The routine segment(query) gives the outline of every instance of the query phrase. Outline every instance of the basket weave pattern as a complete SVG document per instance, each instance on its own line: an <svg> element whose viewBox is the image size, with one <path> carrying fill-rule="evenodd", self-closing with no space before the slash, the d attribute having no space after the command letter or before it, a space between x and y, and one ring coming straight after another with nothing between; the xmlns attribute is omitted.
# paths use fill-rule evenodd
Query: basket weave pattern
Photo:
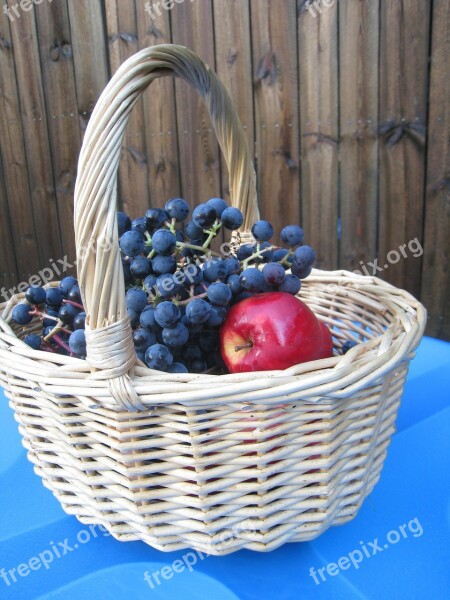
<svg viewBox="0 0 450 600"><path fill-rule="evenodd" d="M20 293L0 307L0 381L10 399L28 455L45 486L53 492L67 512L85 523L102 523L118 540L141 540L161 550L170 551L188 547L218 555L244 548L266 552L286 542L311 540L331 526L352 520L379 478L394 427L408 365L423 334L426 317L424 307L409 294L375 278L358 276L345 271L327 272L315 270L305 282L299 295L332 330L336 349L349 337L363 341L345 355L299 365L280 371L223 375L170 374L153 371L136 361L126 309L117 234L116 207L116 177L122 137L130 112L145 88L158 76L169 74L184 78L199 92L207 106L229 169L232 202L245 213L244 236L258 216L254 174L244 133L227 94L214 73L186 48L167 45L146 49L125 62L103 92L89 122L80 157L75 199L75 230L78 253L78 275L88 319L88 356L87 361L33 350L20 339L41 325L35 321L23 328L11 323L11 309L25 298Z"/></svg>

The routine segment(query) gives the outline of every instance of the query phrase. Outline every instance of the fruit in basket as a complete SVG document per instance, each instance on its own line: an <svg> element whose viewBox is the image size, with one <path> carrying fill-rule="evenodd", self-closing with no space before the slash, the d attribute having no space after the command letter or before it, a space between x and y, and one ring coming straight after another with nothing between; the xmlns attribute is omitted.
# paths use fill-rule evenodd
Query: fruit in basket
<svg viewBox="0 0 450 600"><path fill-rule="evenodd" d="M308 306L292 295L281 292L259 294L235 304L229 312L220 332L222 356L228 369L234 373L238 372L285 369L296 364L315 360L332 355L331 336L326 326L322 324Z"/></svg>
<svg viewBox="0 0 450 600"><path fill-rule="evenodd" d="M296 295L301 287L301 279L308 275L315 257L313 249L303 245L304 232L298 225L289 225L281 231L281 241L286 247L279 247L270 242L275 230L269 221L259 220L251 227L255 243L243 245L232 253L221 254L210 250L211 243L222 230L235 231L241 227L244 217L238 208L230 206L221 198L213 198L195 207L190 217L189 205L183 198L171 198L163 208L152 208L133 220L123 212L117 213L119 241L126 293L125 301L133 332L136 355L150 367L175 373L200 372L224 367L220 352L219 329L236 303L259 294L278 292ZM60 287L30 287L25 294L26 301L13 309L12 320L25 327L35 317L42 321L41 350L86 358L84 332L86 317L77 280L70 275L61 280ZM23 340L34 348L37 340L28 336Z"/></svg>

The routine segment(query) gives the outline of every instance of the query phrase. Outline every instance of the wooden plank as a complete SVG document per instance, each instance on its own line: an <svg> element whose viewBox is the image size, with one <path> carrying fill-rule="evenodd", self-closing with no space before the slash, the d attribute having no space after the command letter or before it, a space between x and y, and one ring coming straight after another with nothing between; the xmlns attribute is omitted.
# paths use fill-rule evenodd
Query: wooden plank
<svg viewBox="0 0 450 600"><path fill-rule="evenodd" d="M122 147L121 160L119 168L119 191L120 201L125 211L133 218L143 215L149 204L148 173L146 147L146 142L144 132L144 118L142 101L135 106L127 126ZM121 64L138 50L138 36L136 16L136 3L132 0L105 0L106 25L108 37L109 62L112 75Z"/></svg>
<svg viewBox="0 0 450 600"><path fill-rule="evenodd" d="M73 219L73 195L76 173L77 160L81 143L74 75L73 55L68 10L66 1L53 4L43 3L36 12L41 59L45 103L49 118L49 135L58 209L59 225L62 242L62 252L72 264L75 255Z"/></svg>
<svg viewBox="0 0 450 600"><path fill-rule="evenodd" d="M422 241L422 228L425 168L425 133L427 113L428 67L430 0L387 0L381 3L380 26L381 33L380 50L380 168L379 255L380 265L384 270L379 275L392 283L418 296L420 289L421 258L415 258L410 255L393 264L391 257L395 260L400 247L416 238Z"/></svg>
<svg viewBox="0 0 450 600"><path fill-rule="evenodd" d="M47 266L50 259L61 259L62 253L57 206L49 140L49 125L44 96L38 41L34 11L41 7L32 5L32 11L21 11L20 16L11 25L11 40L13 49L24 144L27 157L28 176L32 202L32 209L40 268ZM15 189L13 195L14 200L17 193Z"/></svg>
<svg viewBox="0 0 450 600"><path fill-rule="evenodd" d="M107 43L105 37L105 31L103 15L102 0L67 0L69 15L75 75L75 80L80 128L83 133L96 102L107 83L109 79L107 60Z"/></svg>
<svg viewBox="0 0 450 600"><path fill-rule="evenodd" d="M226 3L213 3L215 32L216 68L218 76L229 92L239 117L247 134L250 151L253 157L255 143L254 136L254 121L252 69L251 29L249 0L231 0ZM221 156L222 190L222 195L226 200L230 199L229 179L225 162Z"/></svg>
<svg viewBox="0 0 450 600"><path fill-rule="evenodd" d="M0 12L0 154L2 158L3 176L3 185L5 197L5 203L10 215L11 236L14 243L17 266L17 277L11 281L7 278L1 283L9 288L23 280L27 280L31 274L37 273L40 267L32 208L31 194L28 180L27 165L20 112L13 52L10 31L11 22L3 11ZM7 220L2 218L2 223L7 224ZM5 264L11 264L10 260Z"/></svg>
<svg viewBox="0 0 450 600"><path fill-rule="evenodd" d="M450 340L450 272L449 268L450 246L450 142L449 134L450 114L450 78L448 72L448 58L450 54L450 4L445 0L435 0L433 6L431 72L429 103L428 138L428 157L425 214L425 231L421 295L421 299L429 312L427 334Z"/></svg>
<svg viewBox="0 0 450 600"><path fill-rule="evenodd" d="M10 298L9 289L18 284L19 278L15 254L14 240L12 234L12 226L5 186L5 179L3 170L3 166L0 152L0 213L2 216L0 220L0 254L1 258L0 269L0 304Z"/></svg>
<svg viewBox="0 0 450 600"><path fill-rule="evenodd" d="M151 205L162 207L169 198L181 195L177 135L177 129L174 79L166 77L155 81L143 97L144 127L147 152L147 163L150 197ZM139 50L157 44L171 43L170 20L168 11L162 11L161 15L149 13L144 3L140 2L136 4L138 38Z"/></svg>
<svg viewBox="0 0 450 600"><path fill-rule="evenodd" d="M338 104L338 11L336 3L318 13L312 6L306 9L307 3L300 3L298 19L299 27L298 59L299 65L300 100L302 222L307 240L316 250L317 254L316 267L332 270L338 266L338 147L339 139Z"/></svg>
<svg viewBox="0 0 450 600"><path fill-rule="evenodd" d="M272 0L265 0L257 5L251 4L251 18L254 84L257 178L261 216L273 223L276 235L275 242L283 225L300 223L299 170L299 138L297 48L297 30L296 7L294 2L277 3Z"/></svg>
<svg viewBox="0 0 450 600"><path fill-rule="evenodd" d="M182 194L192 207L197 204L220 194L221 187L219 149L207 110L198 96L182 81L175 81L179 156ZM214 34L213 17L211 0L197 1L175 5L170 13L173 42L188 47L199 55L206 63L215 69L214 50Z"/></svg>
<svg viewBox="0 0 450 600"><path fill-rule="evenodd" d="M378 157L378 67L379 39L379 4L371 0L364 0L360 3L349 2L339 3L339 22L345 25L340 27L339 38L340 79L339 84L340 119L340 143L339 150L340 172L340 212L341 226L340 253L340 267L353 271L376 258L377 246Z"/></svg>

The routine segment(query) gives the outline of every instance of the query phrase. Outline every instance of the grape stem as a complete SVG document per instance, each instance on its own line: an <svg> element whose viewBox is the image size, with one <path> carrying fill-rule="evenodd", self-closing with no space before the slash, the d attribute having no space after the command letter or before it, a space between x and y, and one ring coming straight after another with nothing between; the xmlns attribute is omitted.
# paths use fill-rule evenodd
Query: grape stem
<svg viewBox="0 0 450 600"><path fill-rule="evenodd" d="M60 346L67 351L72 355L72 352L69 346L56 334L54 334L53 337L54 341Z"/></svg>
<svg viewBox="0 0 450 600"><path fill-rule="evenodd" d="M294 254L294 251L290 249L288 253L280 260L280 264L284 265L288 264L287 263L288 258Z"/></svg>
<svg viewBox="0 0 450 600"><path fill-rule="evenodd" d="M176 302L177 305L184 305L188 304L193 300L197 299L201 299L207 296L207 294L206 292L195 296L191 296L191 297L185 300L179 301Z"/></svg>
<svg viewBox="0 0 450 600"><path fill-rule="evenodd" d="M70 300L64 299L63 298L63 303L69 304L73 306L82 310L84 310L84 306L81 304Z"/></svg>
<svg viewBox="0 0 450 600"><path fill-rule="evenodd" d="M261 257L263 253L269 250L272 250L277 249L277 246L272 245L270 246L265 248L261 250L259 249L257 251L246 259L242 261L242 268L243 270L247 268L248 264L256 258ZM258 243L258 248L259 248L259 244Z"/></svg>
<svg viewBox="0 0 450 600"><path fill-rule="evenodd" d="M202 252L206 251L204 247L191 244L184 242L179 242L178 240L177 244L177 248L181 248L182 249L187 248L200 251ZM210 254L218 257L222 256L218 253L209 249L208 250Z"/></svg>
<svg viewBox="0 0 450 600"><path fill-rule="evenodd" d="M217 218L215 222L213 225L210 230L204 230L204 232L208 234L208 237L202 246L203 248L207 249L213 238L217 235L220 230L222 226L222 224Z"/></svg>

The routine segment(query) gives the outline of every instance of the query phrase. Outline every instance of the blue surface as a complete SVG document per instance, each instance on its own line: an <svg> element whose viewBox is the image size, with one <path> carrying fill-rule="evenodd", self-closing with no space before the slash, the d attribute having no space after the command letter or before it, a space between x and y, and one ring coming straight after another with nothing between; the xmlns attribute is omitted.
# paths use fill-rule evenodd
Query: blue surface
<svg viewBox="0 0 450 600"><path fill-rule="evenodd" d="M140 542L119 543L98 527L83 525L65 514L52 494L44 488L26 458L11 410L0 392L0 598L7 600L87 600L122 599L219 600L312 599L341 600L366 599L449 600L450 593L450 343L424 338L410 369L394 435L380 481L353 521L341 527L334 527L313 542L290 544L267 554L242 551L223 557L211 557L187 550L170 553L159 552Z"/></svg>

